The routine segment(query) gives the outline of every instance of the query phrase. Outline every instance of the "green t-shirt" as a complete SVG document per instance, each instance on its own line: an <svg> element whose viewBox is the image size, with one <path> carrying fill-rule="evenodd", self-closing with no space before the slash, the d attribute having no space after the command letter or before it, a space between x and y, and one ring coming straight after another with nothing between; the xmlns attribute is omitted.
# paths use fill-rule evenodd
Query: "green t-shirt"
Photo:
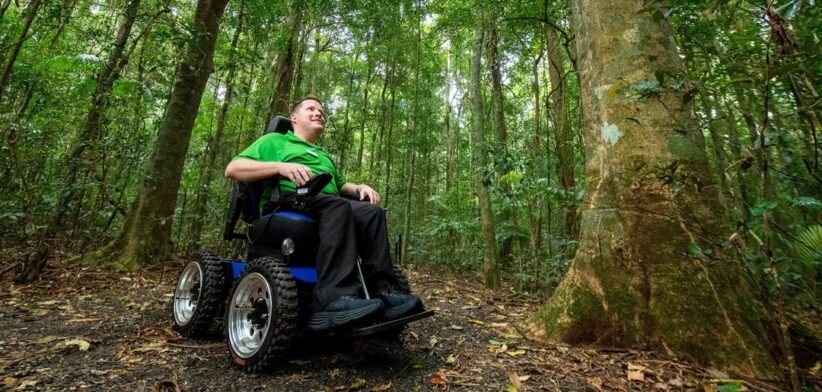
<svg viewBox="0 0 822 392"><path fill-rule="evenodd" d="M266 162L285 162L306 165L314 175L321 172L329 172L334 179L322 189L323 193L338 195L345 181L344 177L338 172L330 156L317 144L312 144L299 138L290 130L287 134L274 133L263 135L233 159L243 158ZM296 185L288 180L280 180L280 187L282 193L296 193ZM271 189L265 189L262 196L261 205L270 198Z"/></svg>

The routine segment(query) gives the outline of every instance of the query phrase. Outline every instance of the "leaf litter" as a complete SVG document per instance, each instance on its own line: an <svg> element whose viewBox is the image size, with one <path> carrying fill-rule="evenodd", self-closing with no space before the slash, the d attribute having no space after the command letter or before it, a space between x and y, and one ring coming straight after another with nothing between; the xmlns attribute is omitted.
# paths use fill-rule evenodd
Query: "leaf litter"
<svg viewBox="0 0 822 392"><path fill-rule="evenodd" d="M651 352L619 349L574 347L542 341L527 334L526 317L540 305L540 299L521 295L508 288L495 292L484 289L478 279L468 280L462 275L413 269L406 270L413 288L438 315L410 325L399 341L367 340L349 345L326 340L304 342L270 373L247 375L230 367L226 345L219 334L206 341L185 339L171 329L169 306L177 269L161 268L130 274L116 274L86 266L79 268L52 263L44 278L32 285L18 286L6 281L0 284L0 355L0 389L14 390L123 389L165 391L213 391L262 389L306 391L370 391L453 390L486 391L588 390L595 391L664 390L726 391L731 390L779 390L777 386L736 378L714 369L703 369L667 359Z"/></svg>

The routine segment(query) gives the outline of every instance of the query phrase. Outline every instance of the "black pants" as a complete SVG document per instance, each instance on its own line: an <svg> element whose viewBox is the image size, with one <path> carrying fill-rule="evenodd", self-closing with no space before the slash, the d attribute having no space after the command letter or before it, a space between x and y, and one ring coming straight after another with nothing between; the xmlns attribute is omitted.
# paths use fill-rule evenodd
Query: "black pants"
<svg viewBox="0 0 822 392"><path fill-rule="evenodd" d="M370 293L396 285L390 258L386 216L383 209L375 205L326 194L320 194L305 203L304 207L291 209L316 219L319 223L319 236L320 240L316 260L318 280L314 290L314 307L315 311L345 295L360 295L359 279L356 267L357 256L361 256L363 273Z"/></svg>

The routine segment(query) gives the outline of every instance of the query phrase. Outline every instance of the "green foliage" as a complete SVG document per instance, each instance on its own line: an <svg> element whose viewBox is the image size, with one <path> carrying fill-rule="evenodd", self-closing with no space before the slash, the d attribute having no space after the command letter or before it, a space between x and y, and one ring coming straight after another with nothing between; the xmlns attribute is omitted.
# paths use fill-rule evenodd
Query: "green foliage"
<svg viewBox="0 0 822 392"><path fill-rule="evenodd" d="M822 265L822 226L816 225L809 227L804 231L797 235L797 239L794 243L793 248L797 255L800 261L808 267L812 267L814 264L818 265Z"/></svg>

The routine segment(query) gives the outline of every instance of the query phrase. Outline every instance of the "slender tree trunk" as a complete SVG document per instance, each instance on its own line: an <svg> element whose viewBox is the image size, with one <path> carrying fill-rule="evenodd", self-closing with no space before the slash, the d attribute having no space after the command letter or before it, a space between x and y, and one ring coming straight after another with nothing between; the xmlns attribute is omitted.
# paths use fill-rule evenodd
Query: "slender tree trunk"
<svg viewBox="0 0 822 392"><path fill-rule="evenodd" d="M453 186L454 154L454 138L453 133L456 132L452 130L451 119L452 106L451 103L451 85L452 81L451 74L452 70L451 63L451 54L450 52L446 54L446 64L445 85L446 91L444 100L445 112L444 120L446 137L446 164L445 187L445 193L449 193Z"/></svg>
<svg viewBox="0 0 822 392"><path fill-rule="evenodd" d="M0 2L0 20L2 20L5 13L8 9L10 7L11 1L12 0L3 0L1 4Z"/></svg>
<svg viewBox="0 0 822 392"><path fill-rule="evenodd" d="M483 251L484 255L483 268L484 284L490 288L499 288L500 284L499 266L495 231L489 191L491 175L488 170L487 149L484 136L484 111L482 97L481 72L482 64L482 50L485 28L485 23L482 9L478 6L476 15L477 21L471 65L471 95L473 124L472 141L473 150L472 155L475 172L475 190L478 200L483 242Z"/></svg>
<svg viewBox="0 0 822 392"><path fill-rule="evenodd" d="M288 24L290 32L288 42L285 48L278 54L275 67L277 84L272 98L269 112L265 122L266 125L269 119L278 114L288 115L292 98L291 96L295 62L295 54L298 49L299 38L303 28L303 22L304 14L303 7L295 2L290 2L289 9Z"/></svg>
<svg viewBox="0 0 822 392"><path fill-rule="evenodd" d="M216 129L213 136L204 149L204 161L198 176L197 184L198 184L194 205L192 209L193 213L191 220L191 248L196 249L200 248L203 226L203 219L205 214L209 191L216 165L217 157L223 150L223 136L226 126L228 111L233 99L234 94L236 66L234 56L243 27L245 7L245 0L241 0L237 24L230 45L228 64L229 68L225 83L226 91L218 113Z"/></svg>
<svg viewBox="0 0 822 392"><path fill-rule="evenodd" d="M546 41L548 48L548 57L549 75L551 83L550 102L550 111L552 115L556 147L555 151L557 160L557 174L561 196L559 219L563 234L565 245L562 250L567 258L572 258L574 254L574 247L567 246L568 242L577 240L579 233L577 217L575 170L576 165L575 161L574 134L568 115L568 99L567 84L565 78L563 50L560 46L559 39L556 32L549 29L546 33Z"/></svg>
<svg viewBox="0 0 822 392"><path fill-rule="evenodd" d="M503 157L503 162L507 161L507 132L504 111L504 98L502 90L502 81L500 61L498 50L499 41L496 17L489 17L487 44L488 52L487 59L490 70L491 82L491 101L494 124L495 148L497 155ZM516 214L515 203L511 202L508 208L502 211L501 218L503 225L512 227L508 231L509 235L505 236L501 243L500 256L500 262L504 265L510 264L513 258L514 233L516 229L516 222L514 218ZM496 174L499 179L511 169L507 163L496 166ZM502 190L509 199L513 193L512 184L507 184L500 182Z"/></svg>
<svg viewBox="0 0 822 392"><path fill-rule="evenodd" d="M373 78L373 67L371 54L370 54L368 49L370 41L370 32L366 38L366 50L365 48L367 63L367 73L365 81L363 84L363 103L362 120L360 126L360 134L356 168L357 172L362 173L362 165L364 150L364 143L369 115L369 85Z"/></svg>
<svg viewBox="0 0 822 392"><path fill-rule="evenodd" d="M580 248L568 273L538 315L544 330L549 337L566 341L656 350L706 366L719 367L750 376L768 378L779 374L770 352L771 344L761 322L761 311L742 269L720 245L731 231L722 226L717 187L711 180L707 159L698 139L684 91L664 87L657 98L636 97L629 86L641 86L654 80L659 69L677 75L683 71L662 3L645 4L629 0L575 0L573 9L581 84L581 99L585 120L587 198L582 216Z"/></svg>
<svg viewBox="0 0 822 392"><path fill-rule="evenodd" d="M76 182L77 176L89 168L89 161L93 161L98 149L98 145L102 137L102 129L109 97L115 82L120 78L120 71L127 61L124 51L139 8L140 0L131 0L127 5L120 26L118 27L113 49L104 67L98 75L96 88L87 114L85 126L71 146L66 162L65 180L62 192L58 202L55 220L58 230L62 222L63 217L71 208L75 201L74 192L77 187Z"/></svg>
<svg viewBox="0 0 822 392"><path fill-rule="evenodd" d="M401 266L408 264L408 247L410 243L412 230L411 225L411 208L415 194L414 189L417 170L418 141L416 136L420 133L419 126L420 88L421 58L422 44L421 40L422 28L422 16L421 1L417 0L417 23L415 73L415 86L412 123L410 131L409 165L407 167L410 172L408 176L408 180L405 192L405 201L403 223L403 238L400 261Z"/></svg>
<svg viewBox="0 0 822 392"><path fill-rule="evenodd" d="M8 85L13 66L16 61L20 51L28 36L29 31L33 22L37 15L38 11L42 4L42 0L31 0L24 13L26 18L21 32L17 41L12 48L10 55L0 74L0 100L1 102Z"/></svg>
<svg viewBox="0 0 822 392"><path fill-rule="evenodd" d="M348 84L346 91L346 100L343 119L343 133L338 141L342 144L339 150L338 171L343 172L346 165L348 154L348 149L351 143L350 115L351 103L351 98L353 94L355 74L355 68L354 64L358 61L359 53L356 53L351 63Z"/></svg>
<svg viewBox="0 0 822 392"><path fill-rule="evenodd" d="M528 168L528 177L532 180L539 178L539 163L542 157L541 143L540 136L542 128L541 119L541 105L540 98L541 94L539 65L543 56L544 41L541 41L539 53L532 66L532 89L534 97L533 131L531 136L530 157L531 162ZM542 241L542 211L543 201L542 192L535 192L535 194L529 197L529 230L531 261L532 268L536 272L534 276L539 277ZM535 279L538 283L540 279Z"/></svg>
<svg viewBox="0 0 822 392"><path fill-rule="evenodd" d="M61 12L59 24L49 44L49 48L53 49L59 41L64 31L66 26L71 18L77 3L77 0L68 0L66 4L62 7ZM2 17L0 14L0 20Z"/></svg>
<svg viewBox="0 0 822 392"><path fill-rule="evenodd" d="M101 161L100 157L95 156L99 147L108 97L120 75L120 71L127 60L123 53L139 8L140 0L131 0L126 6L122 21L118 28L112 51L105 65L97 76L97 83L91 102L84 127L73 142L65 162L64 179L53 219L47 226L31 253L27 255L23 268L15 279L22 282L29 282L38 278L49 257L49 246L46 241L53 239L63 226L63 220L69 211L74 210L70 215L76 218L79 214L81 196L76 195L78 178L87 176L94 161Z"/></svg>
<svg viewBox="0 0 822 392"><path fill-rule="evenodd" d="M222 16L228 0L199 0L195 12L192 37L188 43L186 51L178 69L177 76L148 166L146 174L141 183L138 193L125 224L118 238L101 251L99 256L115 260L115 267L133 267L136 263L147 264L165 261L169 257L173 213L176 204L181 177L195 119L207 81L213 69L213 56Z"/></svg>

